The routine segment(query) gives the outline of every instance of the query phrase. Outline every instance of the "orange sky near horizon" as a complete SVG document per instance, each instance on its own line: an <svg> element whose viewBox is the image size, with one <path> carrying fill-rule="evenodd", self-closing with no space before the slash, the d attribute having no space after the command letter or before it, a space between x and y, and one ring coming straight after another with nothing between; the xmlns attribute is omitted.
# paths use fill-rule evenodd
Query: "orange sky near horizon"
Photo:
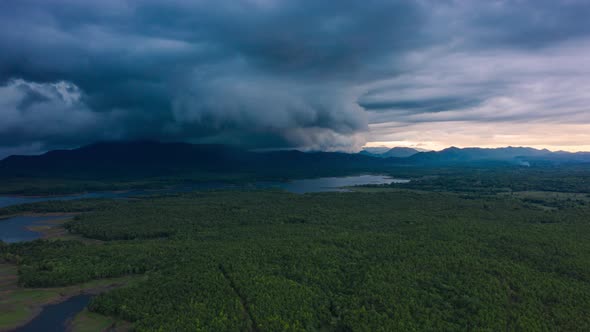
<svg viewBox="0 0 590 332"><path fill-rule="evenodd" d="M554 123L489 123L455 122L447 122L404 124L392 123L374 124L370 125L370 134L365 147L375 147L382 146L393 147L397 146L410 147L432 150L441 150L451 146L455 146L460 148L471 147L496 148L510 146L523 146L541 149L545 148L554 151L562 150L572 152L590 151L590 124Z"/></svg>

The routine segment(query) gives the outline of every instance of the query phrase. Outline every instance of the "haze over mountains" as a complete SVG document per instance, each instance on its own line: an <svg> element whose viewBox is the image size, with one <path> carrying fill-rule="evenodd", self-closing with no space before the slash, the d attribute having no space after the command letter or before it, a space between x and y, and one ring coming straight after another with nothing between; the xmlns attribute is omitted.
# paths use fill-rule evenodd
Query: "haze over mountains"
<svg viewBox="0 0 590 332"><path fill-rule="evenodd" d="M405 147L396 147L392 148L380 147L375 148L365 148L359 153L375 157L388 158L390 157L403 158L409 157L420 152L419 150L411 148Z"/></svg>
<svg viewBox="0 0 590 332"><path fill-rule="evenodd" d="M438 166L500 164L527 166L539 164L581 163L590 163L590 153L586 152L574 153L534 149L525 147L511 147L490 149L482 148L461 148L452 147L439 151L421 152L408 148L394 148L379 154L366 151L355 154L331 152L303 152L294 150L265 152L254 152L226 145L209 145L182 143L165 143L149 141L133 141L129 142L101 142L70 150L54 150L38 156L10 156L0 161L0 176L140 176L175 175L193 172L221 173L244 172L256 174L291 174L295 172L309 174L319 174L323 172L378 171L398 166L417 167L423 166L434 167Z"/></svg>
<svg viewBox="0 0 590 332"><path fill-rule="evenodd" d="M420 164L438 164L442 165L463 164L467 164L476 162L495 161L516 163L520 165L529 166L533 163L583 163L590 162L590 152L581 152L573 153L562 151L553 152L546 149L541 150L528 147L481 148L463 148L451 147L443 150L419 153L409 157L413 163Z"/></svg>

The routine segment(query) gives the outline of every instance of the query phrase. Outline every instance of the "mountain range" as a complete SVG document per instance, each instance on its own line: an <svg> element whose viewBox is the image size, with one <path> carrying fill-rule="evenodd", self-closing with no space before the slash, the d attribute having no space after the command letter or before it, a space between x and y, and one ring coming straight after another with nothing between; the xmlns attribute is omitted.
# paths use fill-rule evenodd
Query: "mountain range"
<svg viewBox="0 0 590 332"><path fill-rule="evenodd" d="M465 164L488 162L505 162L528 166L532 164L547 163L555 164L564 163L590 163L590 152L581 152L573 153L562 151L552 152L546 149L536 149L528 147L481 148L463 148L451 147L440 151L432 151L415 154L407 158L410 163L418 165L442 165Z"/></svg>
<svg viewBox="0 0 590 332"><path fill-rule="evenodd" d="M420 152L414 149L397 147L380 153L365 151L354 154L334 152L303 152L294 150L265 152L254 152L230 146L181 143L165 143L149 141L124 142L101 142L70 150L56 150L35 156L10 156L0 161L0 176L68 176L87 177L176 175L193 172L222 173L245 172L255 174L284 174L303 173L307 175L318 175L332 172L367 171L378 171L397 166L426 167L443 167L455 165L480 165L488 163L499 163L526 166L541 164L590 163L590 152L571 153L562 151L554 152L545 149L541 150L526 147L486 148L460 148L452 147L439 151Z"/></svg>
<svg viewBox="0 0 590 332"><path fill-rule="evenodd" d="M41 177L45 176L66 175L76 177L137 177L186 174L198 172L205 173L225 173L284 174L302 173L306 174L382 168L387 164L376 158L357 154L326 152L314 152L306 153L294 150L263 152L254 152L227 145L177 143L166 143L150 141L101 142L70 150L55 150L36 156L10 156L0 161L0 176L32 176Z"/></svg>

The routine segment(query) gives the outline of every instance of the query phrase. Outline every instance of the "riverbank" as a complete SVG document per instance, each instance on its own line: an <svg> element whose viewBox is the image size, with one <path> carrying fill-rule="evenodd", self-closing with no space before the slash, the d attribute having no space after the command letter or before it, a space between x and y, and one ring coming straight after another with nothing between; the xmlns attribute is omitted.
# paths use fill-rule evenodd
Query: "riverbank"
<svg viewBox="0 0 590 332"><path fill-rule="evenodd" d="M61 215L57 214L56 216L62 216L65 218L56 219L45 222L42 224L31 225L25 228L33 232L39 233L41 239L49 239L56 240L54 239L67 240L75 240L83 242L89 244L89 243L94 244L102 243L105 242L100 240L94 239L86 238L77 234L73 234L67 231L62 225L70 219L77 214L65 214Z"/></svg>
<svg viewBox="0 0 590 332"><path fill-rule="evenodd" d="M72 239L84 241L85 239L70 233L63 227L63 224L72 219L75 214L69 213L51 213L35 214L24 213L17 214L7 218L0 219L0 241L10 243L28 241L39 239Z"/></svg>
<svg viewBox="0 0 590 332"><path fill-rule="evenodd" d="M15 264L0 263L0 331L9 331L25 325L31 321L40 314L45 306L60 303L74 296L82 294L96 295L118 287L124 286L137 276L130 276L98 280L72 286L51 288L23 288L18 286L18 270ZM80 316L71 323L72 327L72 331L77 331L74 326L80 326L78 319L86 319L85 316ZM108 327L117 321L114 319L105 317L100 321L103 323L110 319ZM96 315L93 315L94 320L98 319Z"/></svg>
<svg viewBox="0 0 590 332"><path fill-rule="evenodd" d="M52 212L46 212L42 213L30 212L23 212L21 213L16 213L9 215L4 215L0 216L0 222L3 220L10 218L19 216L34 217L63 217L63 220L69 219L69 218L73 217L79 213L74 213Z"/></svg>

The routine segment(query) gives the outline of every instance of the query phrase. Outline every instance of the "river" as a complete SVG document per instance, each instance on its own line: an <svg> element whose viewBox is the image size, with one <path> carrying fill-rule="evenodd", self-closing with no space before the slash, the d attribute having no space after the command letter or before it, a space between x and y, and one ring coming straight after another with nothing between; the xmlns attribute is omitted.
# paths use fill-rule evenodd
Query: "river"
<svg viewBox="0 0 590 332"><path fill-rule="evenodd" d="M82 294L70 298L62 302L45 306L39 315L25 325L14 330L14 332L62 332L67 330L67 324L80 312L87 306L91 298L90 295Z"/></svg>

